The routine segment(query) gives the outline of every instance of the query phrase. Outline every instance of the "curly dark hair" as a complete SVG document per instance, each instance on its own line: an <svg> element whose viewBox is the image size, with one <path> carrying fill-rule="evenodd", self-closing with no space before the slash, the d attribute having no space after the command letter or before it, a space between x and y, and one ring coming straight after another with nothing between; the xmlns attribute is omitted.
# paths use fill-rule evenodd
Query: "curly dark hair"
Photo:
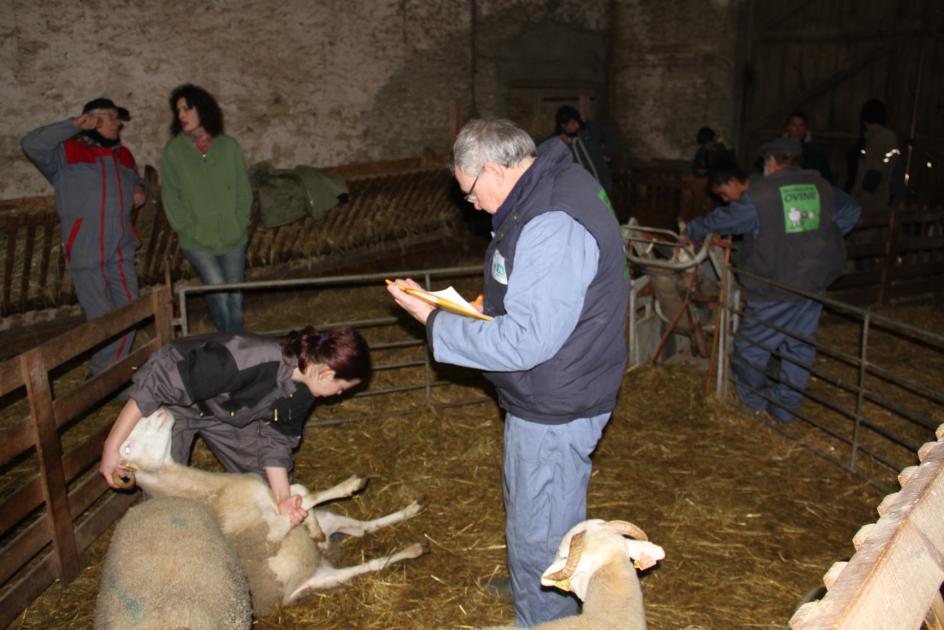
<svg viewBox="0 0 944 630"><path fill-rule="evenodd" d="M201 126L210 136L215 137L224 132L224 123L222 111L214 97L201 87L190 84L184 84L174 89L171 94L169 100L170 109L172 113L172 122L170 126L170 132L172 136L179 134L182 130L177 110L177 103L182 97L188 106L197 110Z"/></svg>
<svg viewBox="0 0 944 630"><path fill-rule="evenodd" d="M367 381L371 374L372 367L369 347L366 341L357 331L350 327L340 327L319 331L309 325L302 330L290 332L282 345L283 355L287 358L297 358L299 368L303 373L309 364L324 364L335 372L335 378L346 380L354 380Z"/></svg>

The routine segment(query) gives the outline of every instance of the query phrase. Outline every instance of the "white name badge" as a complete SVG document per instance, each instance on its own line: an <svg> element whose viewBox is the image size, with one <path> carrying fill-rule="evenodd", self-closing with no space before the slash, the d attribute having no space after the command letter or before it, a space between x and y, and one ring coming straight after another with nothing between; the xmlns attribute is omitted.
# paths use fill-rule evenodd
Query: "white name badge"
<svg viewBox="0 0 944 630"><path fill-rule="evenodd" d="M503 285L507 285L508 281L505 260L497 249L494 253L491 264L491 269L492 277L498 282Z"/></svg>

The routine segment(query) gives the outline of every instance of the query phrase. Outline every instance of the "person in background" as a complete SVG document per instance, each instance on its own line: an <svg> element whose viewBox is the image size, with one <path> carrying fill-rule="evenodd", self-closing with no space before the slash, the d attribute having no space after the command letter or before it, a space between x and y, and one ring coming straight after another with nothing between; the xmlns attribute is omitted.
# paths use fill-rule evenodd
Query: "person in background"
<svg viewBox="0 0 944 630"><path fill-rule="evenodd" d="M246 333L216 333L179 338L155 351L133 377L127 400L105 440L99 471L111 487L118 488L114 477L128 474L119 465L119 448L140 420L164 406L175 418L170 455L176 463L187 464L195 438L200 435L228 473L256 473L268 481L282 513L291 513L294 527L308 514L300 508L300 497L289 495L290 473L293 466L292 451L299 446L305 423L318 397L336 396L367 380L372 370L368 343L352 328L335 328L319 332L310 327L290 333L284 342Z"/></svg>
<svg viewBox="0 0 944 630"><path fill-rule="evenodd" d="M826 152L823 146L813 141L809 123L809 117L805 112L798 110L790 114L785 121L785 137L793 138L801 143L802 149L802 156L801 165L804 169L817 171L826 180L831 184L835 183Z"/></svg>
<svg viewBox="0 0 944 630"><path fill-rule="evenodd" d="M602 185L608 196L612 196L612 161L619 148L617 138L604 127L591 122L584 121L576 108L565 105L558 109L555 117L556 125L553 136L558 137L570 147L575 162L585 168Z"/></svg>
<svg viewBox="0 0 944 630"><path fill-rule="evenodd" d="M722 137L709 127L701 127L696 134L696 143L698 147L692 161L692 173L697 178L707 178L708 169L715 160L722 158L735 160L733 151L727 147Z"/></svg>
<svg viewBox="0 0 944 630"><path fill-rule="evenodd" d="M214 97L202 88L186 83L172 91L169 101L172 117L170 131L172 136L165 146L160 159L161 194L165 213L178 238L182 252L205 285L243 282L252 202L252 193L241 148L235 139L224 133L223 114ZM222 332L238 332L244 329L242 293L238 291L213 291L205 294L216 329Z"/></svg>
<svg viewBox="0 0 944 630"><path fill-rule="evenodd" d="M559 541L571 526L585 519L592 454L613 411L626 362L625 326L629 282L624 247L615 215L601 185L573 161L567 145L552 138L537 148L530 136L511 121L500 119L471 120L460 132L453 147L454 175L468 202L491 216L494 236L485 255L483 311L494 319L485 321L441 311L401 290L397 284L419 287L413 280L399 280L387 287L396 302L426 327L430 349L437 361L483 370L496 389L505 416L503 478L508 562L517 624L524 627L577 613L577 600L540 587L540 575L554 558Z"/></svg>
<svg viewBox="0 0 944 630"><path fill-rule="evenodd" d="M88 320L93 320L133 301L139 294L135 263L135 251L140 243L131 220L132 209L145 203L145 182L137 171L133 154L120 142L123 123L130 120L129 110L117 106L109 98L97 98L85 104L80 115L36 129L21 140L22 150L54 187L64 253L79 302ZM134 331L129 331L96 351L88 361L91 375L97 375L129 353L133 345Z"/></svg>
<svg viewBox="0 0 944 630"><path fill-rule="evenodd" d="M747 183L742 173L715 171L708 177L717 193L729 202L705 217L694 219L685 226L684 235L694 241L701 241L710 233L744 234L744 243L739 268L812 293L823 293L845 268L845 247L843 239L858 221L861 209L855 199L829 184L817 172L799 169L803 148L794 138L779 138L762 147L765 178ZM823 303L743 275L740 280L746 300L746 307L734 344L731 366L737 378L736 391L741 403L753 412L766 412L779 421L790 422L799 408L815 355L815 347L806 340L815 340ZM767 363L774 351L780 355L779 375L771 382L767 378Z"/></svg>
<svg viewBox="0 0 944 630"><path fill-rule="evenodd" d="M864 104L860 114L864 131L862 144L858 154L851 194L859 201L865 214L874 214L884 212L899 205L904 195L904 181L903 172L904 164L896 135L887 126L887 112L884 102L872 98Z"/></svg>

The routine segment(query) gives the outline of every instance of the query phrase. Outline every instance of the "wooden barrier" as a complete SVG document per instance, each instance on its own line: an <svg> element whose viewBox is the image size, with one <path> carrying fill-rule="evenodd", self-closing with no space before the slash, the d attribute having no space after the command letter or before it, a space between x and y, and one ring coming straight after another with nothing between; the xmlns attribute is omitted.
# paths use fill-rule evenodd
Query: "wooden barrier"
<svg viewBox="0 0 944 630"><path fill-rule="evenodd" d="M918 628L927 617L931 628L939 628L943 620L940 591L944 575L944 441L944 424L937 431L938 442L925 444L919 451L920 466L905 468L899 476L902 491L886 496L878 508L880 518L876 523L866 525L852 538L856 551L849 561L836 563L823 577L828 593L822 600L804 604L791 618L789 626L795 630L900 630Z"/></svg>
<svg viewBox="0 0 944 630"><path fill-rule="evenodd" d="M346 177L351 201L335 208L317 222L310 217L267 231L260 227L258 204L254 204L247 259L247 275L251 278L274 272L277 265L314 267L330 258L338 264L360 251L399 250L420 243L437 242L457 231L461 214L456 205L460 201L442 156L428 154L415 158L331 167L324 170ZM0 317L73 304L76 299L64 258L58 216L51 196L0 202ZM164 215L156 172L148 166L144 171L149 184L149 201L132 216L142 241L135 260L141 287L161 285L164 261L169 261L173 280L192 276L192 270L180 253L175 234Z"/></svg>
<svg viewBox="0 0 944 630"><path fill-rule="evenodd" d="M79 554L122 514L138 495L112 492L95 469L109 426L105 426L68 451L62 452L61 430L128 380L134 367L141 364L151 352L172 339L172 291L167 285L107 315L86 323L19 356L0 364L0 398L25 386L30 416L0 431L0 466L5 470L34 450L39 472L17 485L0 504L0 532L5 543L0 549L0 627L6 627L36 597L56 579L68 583L79 574ZM156 337L90 381L62 396L52 394L49 373L119 332L154 318Z"/></svg>
<svg viewBox="0 0 944 630"><path fill-rule="evenodd" d="M927 293L940 292L944 282L944 207L917 206L894 210L888 214L863 216L854 230L847 238L847 258L850 262L849 269L830 289L843 300L860 304L883 304L895 299Z"/></svg>

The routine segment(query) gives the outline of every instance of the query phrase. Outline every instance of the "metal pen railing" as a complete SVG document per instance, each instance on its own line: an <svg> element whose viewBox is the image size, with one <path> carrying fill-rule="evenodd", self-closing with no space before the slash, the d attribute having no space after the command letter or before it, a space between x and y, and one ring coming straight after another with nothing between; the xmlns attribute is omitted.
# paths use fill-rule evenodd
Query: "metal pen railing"
<svg viewBox="0 0 944 630"><path fill-rule="evenodd" d="M733 352L736 329L728 323L719 327L721 353L717 389L719 397L731 399L728 388L732 383L772 404L778 403L771 395L736 379L731 366L763 372L769 383L789 388L801 394L804 402L794 414L799 423L770 422L778 431L800 441L804 446L884 491L893 487L894 476L904 467L917 462L917 448L934 436L934 431L944 418L944 396L937 386L944 376L944 369L931 370L936 365L944 365L944 336L869 310L851 305L823 294L813 293L743 270L733 271L729 266L722 275L723 315L729 319L735 317L754 322L814 348L820 359L811 365L800 364L778 347L771 347L740 335L740 343L761 348L771 357L809 370L811 385L799 387L763 366L749 363ZM810 300L823 305L823 317L838 317L860 323L856 339L858 350L853 352L835 345L836 339L814 339L760 317L741 305L735 295L734 273L793 294L799 300ZM874 352L878 332L892 336L899 351L906 355L925 355L928 360L923 371L905 363L886 368L878 364ZM849 450L846 457L839 456L830 442L842 444ZM815 429L818 433L805 432L796 427L804 425Z"/></svg>

